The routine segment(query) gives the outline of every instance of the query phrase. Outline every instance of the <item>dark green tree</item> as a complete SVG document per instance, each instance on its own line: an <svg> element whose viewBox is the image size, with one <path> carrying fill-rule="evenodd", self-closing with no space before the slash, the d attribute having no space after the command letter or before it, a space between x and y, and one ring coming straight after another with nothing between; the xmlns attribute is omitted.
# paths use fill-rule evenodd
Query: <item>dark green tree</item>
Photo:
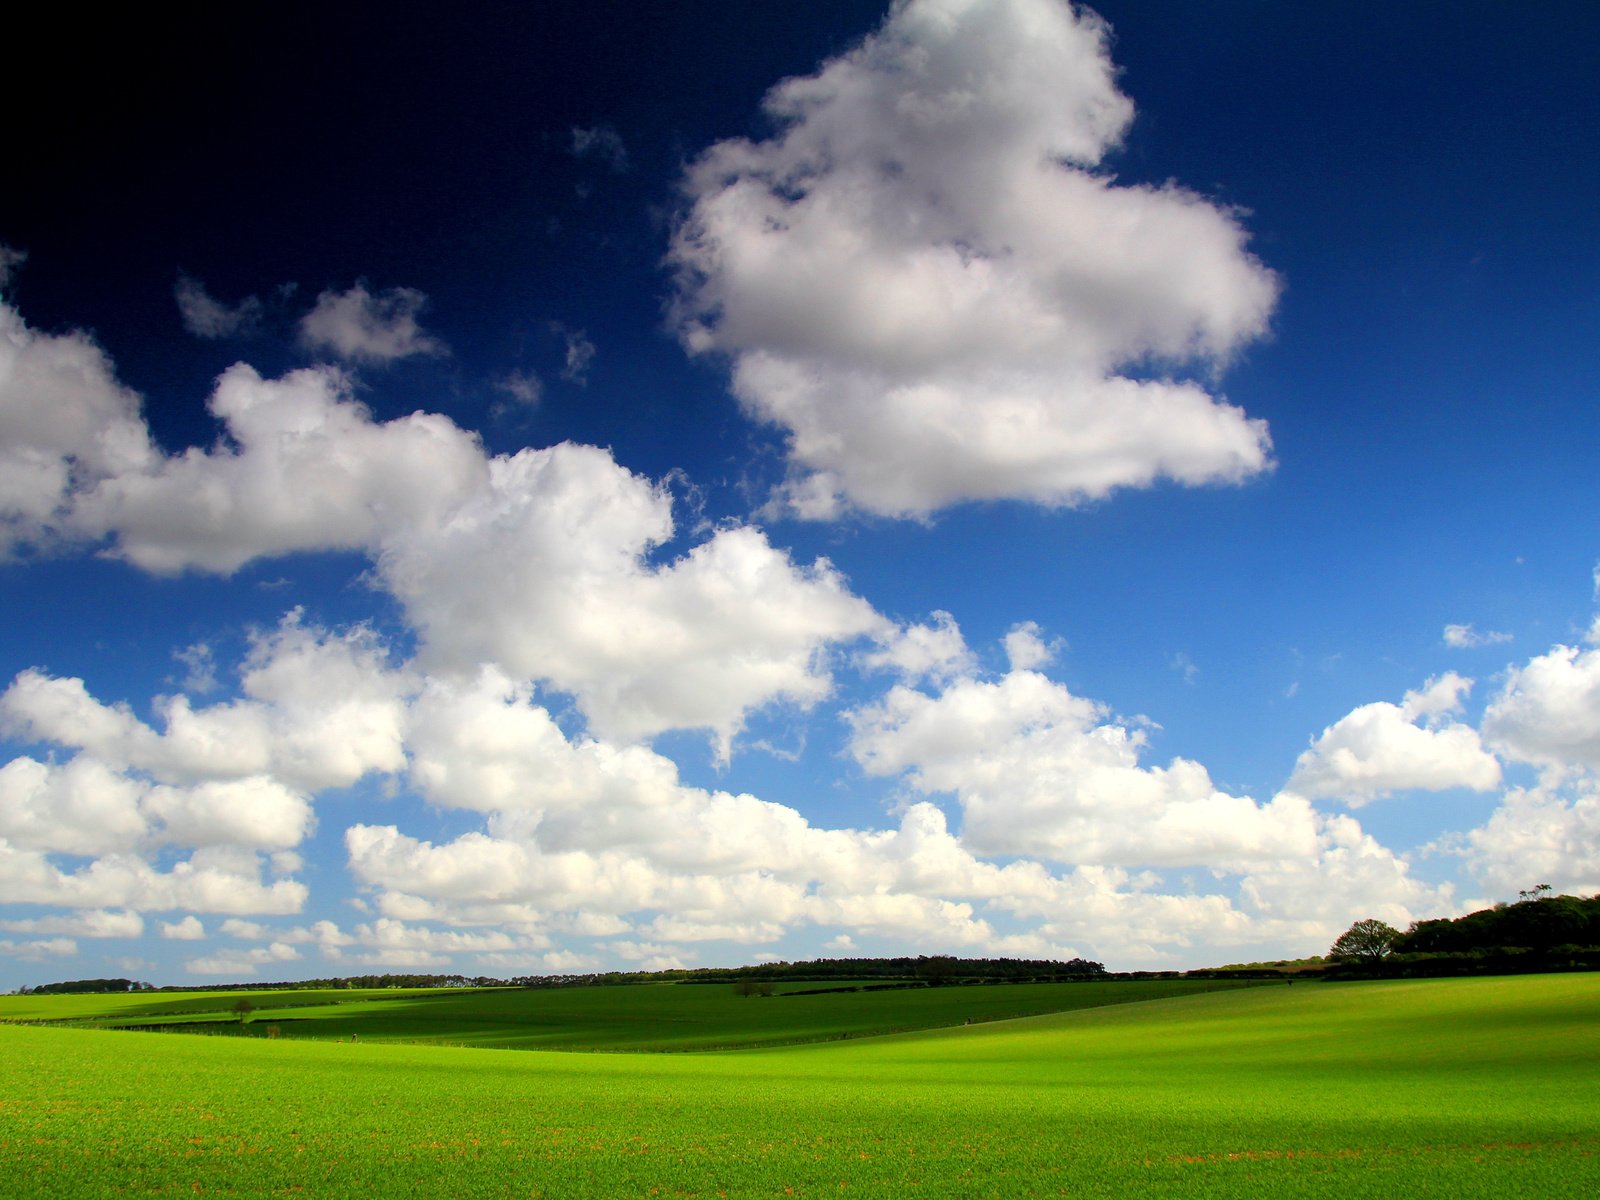
<svg viewBox="0 0 1600 1200"><path fill-rule="evenodd" d="M1340 961L1374 964L1379 962L1391 953L1396 941L1401 935L1399 931L1385 922L1375 918L1367 918L1354 924L1334 942L1328 953L1328 957Z"/></svg>

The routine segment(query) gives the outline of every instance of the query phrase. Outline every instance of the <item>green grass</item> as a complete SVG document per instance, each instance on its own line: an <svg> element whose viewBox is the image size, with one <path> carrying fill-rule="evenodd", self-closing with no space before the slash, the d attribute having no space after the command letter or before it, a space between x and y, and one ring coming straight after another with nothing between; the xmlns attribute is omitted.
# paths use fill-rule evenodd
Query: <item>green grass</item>
<svg viewBox="0 0 1600 1200"><path fill-rule="evenodd" d="M1573 975L1240 989L906 1035L721 1054L525 1054L431 1046L143 1035L23 1026L0 1028L0 1181L16 1198L198 1194L429 1197L750 1196L1085 1197L1588 1197L1600 1193L1600 976Z"/></svg>
<svg viewBox="0 0 1600 1200"><path fill-rule="evenodd" d="M231 1032L241 1031L233 1006L244 997L258 1008L244 1030L260 1037L270 1023L286 1038L352 1039L526 1049L680 1051L790 1044L958 1025L1247 986L1236 981L1121 981L1061 984L1019 984L758 997L739 997L730 985L656 985L547 989L193 993L132 1003L136 996L0 997L0 1020L14 1015L105 1026L206 1025ZM112 1001L97 1010L93 1000Z"/></svg>
<svg viewBox="0 0 1600 1200"><path fill-rule="evenodd" d="M353 1003L390 1001L456 993L455 989L305 989L293 990L98 993L90 994L0 996L0 1021L77 1021L109 1024L176 1017L234 1017L231 1011L241 998L247 998L258 1009L316 1008Z"/></svg>

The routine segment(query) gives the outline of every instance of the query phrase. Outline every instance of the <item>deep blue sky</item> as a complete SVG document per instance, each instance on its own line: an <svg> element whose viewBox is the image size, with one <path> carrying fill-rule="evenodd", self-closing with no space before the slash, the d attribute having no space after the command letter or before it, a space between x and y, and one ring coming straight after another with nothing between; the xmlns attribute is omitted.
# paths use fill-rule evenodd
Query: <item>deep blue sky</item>
<svg viewBox="0 0 1600 1200"><path fill-rule="evenodd" d="M1353 919L1430 917L1534 885L1600 890L1600 648L1596 647L1600 130L1600 15L1591 4L1099 4L1109 34L1062 4L924 0L887 19L882 5L829 0L654 4L244 5L28 17L29 70L0 81L13 124L0 171L0 244L27 256L9 269L0 398L3 638L0 804L0 987L77 976L281 978L415 965L470 974L876 952L1082 954L1128 968L1317 953ZM278 455L295 453L286 380L352 421L327 435L334 453L288 481L206 409L219 374L250 364ZM1093 160L1050 166L1044 142L1090 129L1078 95L1132 102ZM307 766L309 729L342 739L348 722L393 733L352 767ZM1105 380L1189 389L1203 407L1138 423ZM491 747L439 740L475 685L509 724ZM811 120L762 113L768 89L853 53L814 86ZM313 648L295 691L251 691L240 670L290 658L295 637ZM489 461L528 449L553 466L536 481L488 484ZM421 411L456 449L403 454L396 422ZM116 464L88 447L120 419L150 440ZM327 707L354 679L328 663L334 647L378 683L353 710ZM976 322L1017 306L988 345L959 348L964 287ZM691 167L741 137L754 157L710 182ZM1246 419L1266 422L1266 458L1226 458ZM826 513L784 504L784 483L833 487ZM945 661L908 666L916 629L944 631ZM175 298L185 286L234 326L201 330ZM163 699L184 692L206 733L186 743ZM1058 433L1073 465L1009 466ZM1147 196L1140 234L1075 237L1103 215L1118 230ZM34 480L44 461L72 475L41 509ZM730 382L776 360L804 383ZM1052 189L1068 177L1099 180L1102 203ZM1166 241L1182 197L1201 224ZM565 736L558 746L529 732L548 710ZM1115 452L1091 447L1097 429L1131 430ZM339 341L363 312L376 342ZM319 516L284 533L288 500ZM689 353L696 302L710 349ZM1048 432L1007 434L1002 409ZM471 774L492 759L507 791ZM972 111L994 122L962 141Z"/></svg>

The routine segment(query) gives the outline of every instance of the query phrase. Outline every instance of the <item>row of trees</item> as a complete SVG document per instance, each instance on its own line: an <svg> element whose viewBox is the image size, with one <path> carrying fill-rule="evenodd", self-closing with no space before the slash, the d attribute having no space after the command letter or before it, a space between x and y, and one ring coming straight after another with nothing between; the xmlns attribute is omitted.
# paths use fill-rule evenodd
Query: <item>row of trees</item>
<svg viewBox="0 0 1600 1200"><path fill-rule="evenodd" d="M1357 922L1334 942L1327 956L1336 962L1367 969L1424 963L1430 960L1503 960L1514 965L1533 967L1571 962L1580 965L1600 965L1600 895L1586 898L1554 894L1550 885L1542 884L1523 892L1515 904L1500 904L1453 919L1441 918L1414 922L1403 932L1374 917Z"/></svg>
<svg viewBox="0 0 1600 1200"><path fill-rule="evenodd" d="M975 959L925 955L888 958L819 959L796 962L783 961L736 968L709 968L638 972L606 972L501 978L455 974L394 973L272 982L246 982L154 988L150 984L121 979L71 981L19 989L24 993L163 991L252 991L298 989L493 987L546 988L625 985L647 983L768 983L822 980L892 979L921 981L931 986L974 980L998 981L1073 980L1107 977L1103 964L1078 958L1069 960Z"/></svg>
<svg viewBox="0 0 1600 1200"><path fill-rule="evenodd" d="M120 993L157 990L151 984L124 978L90 979L49 983L31 987L23 986L18 989L18 994L73 994Z"/></svg>

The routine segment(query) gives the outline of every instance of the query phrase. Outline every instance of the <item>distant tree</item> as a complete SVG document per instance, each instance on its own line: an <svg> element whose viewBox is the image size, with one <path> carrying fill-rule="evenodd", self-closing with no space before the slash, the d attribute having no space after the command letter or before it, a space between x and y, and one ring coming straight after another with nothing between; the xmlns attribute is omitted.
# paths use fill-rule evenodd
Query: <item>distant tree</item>
<svg viewBox="0 0 1600 1200"><path fill-rule="evenodd" d="M247 1023L250 1014L254 1011L255 1007L248 998L240 998L232 1007L232 1011L237 1014L241 1024Z"/></svg>
<svg viewBox="0 0 1600 1200"><path fill-rule="evenodd" d="M1395 943L1401 936L1400 931L1377 918L1368 918L1355 923L1334 942L1327 956L1336 960L1375 964L1391 954Z"/></svg>
<svg viewBox="0 0 1600 1200"><path fill-rule="evenodd" d="M1540 883L1533 888L1519 892L1520 902L1528 902L1540 900L1554 889L1550 883Z"/></svg>

